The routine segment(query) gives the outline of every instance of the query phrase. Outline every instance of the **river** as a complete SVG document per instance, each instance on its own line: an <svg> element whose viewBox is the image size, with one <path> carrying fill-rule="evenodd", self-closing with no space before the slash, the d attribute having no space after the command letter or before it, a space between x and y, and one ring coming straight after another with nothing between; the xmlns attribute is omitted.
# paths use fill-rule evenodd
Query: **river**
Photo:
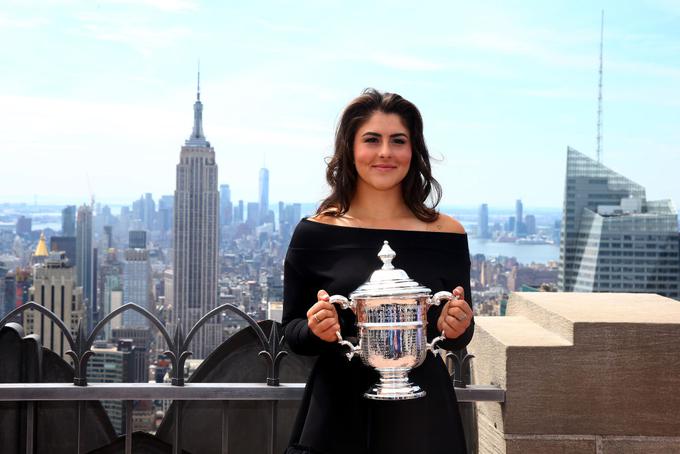
<svg viewBox="0 0 680 454"><path fill-rule="evenodd" d="M491 240L469 237L469 247L471 255L479 254L483 254L488 258L500 256L511 257L515 257L521 264L529 264L533 262L540 263L545 263L559 260L559 245L555 244L525 245L520 244L495 242Z"/></svg>

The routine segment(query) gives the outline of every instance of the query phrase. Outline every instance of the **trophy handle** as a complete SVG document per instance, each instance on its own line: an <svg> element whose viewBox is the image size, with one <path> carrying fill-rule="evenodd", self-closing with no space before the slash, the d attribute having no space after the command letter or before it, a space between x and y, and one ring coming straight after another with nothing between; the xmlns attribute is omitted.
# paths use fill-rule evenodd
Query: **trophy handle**
<svg viewBox="0 0 680 454"><path fill-rule="evenodd" d="M454 296L451 292L445 291L442 291L435 293L428 303L428 306L439 306L443 301L447 302L454 299L459 299L459 296ZM441 334L433 339L432 342L427 344L427 349L431 351L436 357L436 344L447 339L446 338L443 330Z"/></svg>
<svg viewBox="0 0 680 454"><path fill-rule="evenodd" d="M329 297L329 303L338 305L342 308L340 309L350 309L354 312L355 308L354 302L349 300L345 297L341 295L334 295Z"/></svg>
<svg viewBox="0 0 680 454"><path fill-rule="evenodd" d="M351 361L355 354L361 350L360 344L356 346L355 346L350 342L343 339L341 334L340 331L336 331L336 335L338 339L338 343L341 345L346 346L351 350L349 352L345 354L350 361Z"/></svg>
<svg viewBox="0 0 680 454"><path fill-rule="evenodd" d="M428 306L433 306L431 305L439 306L442 301L447 302L454 299L458 299L458 297L453 295L451 292L445 291L441 291L434 294L428 302Z"/></svg>
<svg viewBox="0 0 680 454"><path fill-rule="evenodd" d="M432 354L436 356L437 355L436 348L437 350L436 344L437 344L442 341L446 340L446 338L444 334L444 331L442 331L441 335L438 336L433 339L431 343L427 343L427 349L432 352Z"/></svg>
<svg viewBox="0 0 680 454"><path fill-rule="evenodd" d="M354 302L349 300L345 297L341 295L334 295L329 298L329 303L338 305L342 309L350 309L354 311L355 307ZM344 340L339 330L335 332L338 339L338 343L349 348L349 352L345 354L350 361L355 354L360 350L360 346L354 346L351 342Z"/></svg>

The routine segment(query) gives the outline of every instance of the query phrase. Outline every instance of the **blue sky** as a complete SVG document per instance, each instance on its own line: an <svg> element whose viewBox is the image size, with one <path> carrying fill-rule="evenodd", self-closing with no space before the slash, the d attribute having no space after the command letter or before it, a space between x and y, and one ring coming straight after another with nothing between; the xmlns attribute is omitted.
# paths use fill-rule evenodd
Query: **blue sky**
<svg viewBox="0 0 680 454"><path fill-rule="evenodd" d="M656 0L632 2L563 1L444 2L410 2L308 1L234 2L185 0L17 1L0 0L0 202L87 202L90 190L100 202L127 203L145 193L172 194L181 145L191 132L197 62L200 58L205 134L216 149L220 183L230 184L234 198L253 202L257 197L257 174L264 161L270 169L271 200L313 202L325 196L324 157L331 155L334 127L344 105L366 87L397 92L416 103L423 113L427 143L437 160L433 171L444 187L444 204L510 207L520 197L527 207L559 207L562 203L567 145L595 157L600 10L605 9L603 163L646 187L649 199L670 198L680 204L680 2Z"/></svg>

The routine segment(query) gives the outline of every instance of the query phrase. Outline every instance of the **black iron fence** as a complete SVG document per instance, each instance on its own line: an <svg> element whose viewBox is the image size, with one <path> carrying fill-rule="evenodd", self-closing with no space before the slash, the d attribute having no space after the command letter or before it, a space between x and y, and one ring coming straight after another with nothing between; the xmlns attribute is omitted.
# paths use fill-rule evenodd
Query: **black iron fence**
<svg viewBox="0 0 680 454"><path fill-rule="evenodd" d="M275 453L278 433L277 415L280 402L301 400L305 383L280 383L279 372L281 361L287 353L283 348L283 340L274 322L268 336L254 319L238 308L230 304L221 305L203 316L185 335L179 321L172 336L161 321L147 310L130 302L113 311L96 324L90 333L86 334L81 322L75 338L61 319L48 309L33 302L29 302L15 309L0 320L0 329L24 311L33 309L51 320L62 332L69 346L67 354L74 362L73 383L0 383L0 404L13 402L19 405L20 424L24 450L28 454L36 454L36 411L43 402L74 402L77 406L77 427L75 445L78 454L84 454L83 440L87 415L87 402L105 400L123 401L125 424L124 444L118 452L133 453L133 402L137 400L174 400L171 452L177 454L182 452L182 428L183 404L188 401L211 401L220 406L220 447L214 446L214 452L229 453L229 427L230 405L240 401L268 402L267 435L266 447L269 453ZM171 383L87 383L87 362L94 353L91 349L97 336L113 318L129 310L138 312L155 326L166 341L168 348L165 353L171 361ZM211 318L226 312L231 312L244 319L253 330L261 349L258 355L266 362L267 370L265 383L186 383L184 365L191 352L188 346L198 330ZM504 402L505 390L493 385L467 385L464 377L472 356L449 352L444 359L448 364L458 401L462 403L483 401Z"/></svg>

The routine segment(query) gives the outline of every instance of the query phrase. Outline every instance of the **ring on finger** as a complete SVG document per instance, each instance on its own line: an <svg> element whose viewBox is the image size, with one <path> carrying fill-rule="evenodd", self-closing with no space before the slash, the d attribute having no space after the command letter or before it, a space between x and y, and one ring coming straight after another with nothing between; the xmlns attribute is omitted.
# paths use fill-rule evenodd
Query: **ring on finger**
<svg viewBox="0 0 680 454"><path fill-rule="evenodd" d="M465 321L467 318L467 314L463 313L460 317L455 317L460 321Z"/></svg>
<svg viewBox="0 0 680 454"><path fill-rule="evenodd" d="M313 317L317 323L321 323L321 321L318 317L318 313L314 313L313 316Z"/></svg>

